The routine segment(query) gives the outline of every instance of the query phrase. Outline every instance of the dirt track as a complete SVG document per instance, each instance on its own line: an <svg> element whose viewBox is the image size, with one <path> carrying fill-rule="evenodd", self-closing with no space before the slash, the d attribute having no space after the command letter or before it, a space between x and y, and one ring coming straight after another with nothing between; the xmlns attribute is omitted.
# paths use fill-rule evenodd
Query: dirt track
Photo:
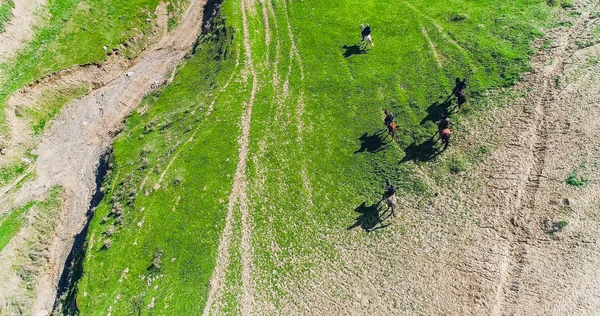
<svg viewBox="0 0 600 316"><path fill-rule="evenodd" d="M51 126L41 137L40 146L34 151L38 156L35 166L36 179L23 185L17 192L10 192L2 197L2 212L14 205L19 205L42 196L53 185L62 185L66 191L63 210L58 220L57 233L51 247L47 266L39 277L33 312L36 313L41 310L51 310L55 297L56 285L65 261L73 242L73 236L80 231L86 218L86 213L90 199L96 186L95 179L96 167L100 157L112 143L112 133L118 129L124 117L139 104L144 95L167 80L170 74L190 50L201 30L202 25L204 0L192 0L178 27L159 42L142 53L133 66L95 89L90 94L67 105ZM0 255L0 262L6 263L14 262L9 259L18 245L11 243ZM3 269L0 279L11 278L6 274L13 274L13 269ZM13 293L0 292L0 301ZM85 76L85 70L78 76ZM94 69L88 75L93 77ZM14 240L21 240L18 235Z"/></svg>
<svg viewBox="0 0 600 316"><path fill-rule="evenodd" d="M10 20L5 26L5 31L0 34L0 62L2 62L13 56L15 52L21 48L33 35L33 27L37 18L44 15L43 10L46 4L46 0L14 0L15 7L12 11L12 16Z"/></svg>

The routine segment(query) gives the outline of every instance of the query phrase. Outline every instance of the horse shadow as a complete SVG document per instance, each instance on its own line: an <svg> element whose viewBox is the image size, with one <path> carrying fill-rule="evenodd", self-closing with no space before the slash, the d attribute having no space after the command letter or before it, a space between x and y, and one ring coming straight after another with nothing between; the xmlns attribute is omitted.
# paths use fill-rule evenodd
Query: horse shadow
<svg viewBox="0 0 600 316"><path fill-rule="evenodd" d="M420 162L426 162L431 160L440 154L445 150L437 146L437 142L435 136L437 133L418 145L416 141L407 146L405 150L405 155L400 163L411 161Z"/></svg>
<svg viewBox="0 0 600 316"><path fill-rule="evenodd" d="M375 230L385 228L391 224L380 225L386 218L382 219L382 215L379 211L379 203L368 206L367 206L365 201L354 210L354 211L360 214L355 220L355 223L348 227L347 230L351 230L357 227L361 228L366 232L371 232Z"/></svg>
<svg viewBox="0 0 600 316"><path fill-rule="evenodd" d="M439 120L439 115L440 113L448 116L454 112L454 108L450 109L450 107L452 104L452 99L447 99L441 103L436 101L430 105L427 109L427 116L419 123L422 125L429 121L434 122Z"/></svg>
<svg viewBox="0 0 600 316"><path fill-rule="evenodd" d="M351 57L349 56L356 55L365 54L368 52L367 51L363 49L359 43L358 43L351 46L346 45L342 46L342 49L345 49L345 52L343 52L343 56L346 58Z"/></svg>
<svg viewBox="0 0 600 316"><path fill-rule="evenodd" d="M361 148L354 152L354 154L363 152L376 153L386 148L390 141L385 143L385 138L387 135L382 134L387 131L383 130L369 136L368 133L364 133L359 139L361 142Z"/></svg>

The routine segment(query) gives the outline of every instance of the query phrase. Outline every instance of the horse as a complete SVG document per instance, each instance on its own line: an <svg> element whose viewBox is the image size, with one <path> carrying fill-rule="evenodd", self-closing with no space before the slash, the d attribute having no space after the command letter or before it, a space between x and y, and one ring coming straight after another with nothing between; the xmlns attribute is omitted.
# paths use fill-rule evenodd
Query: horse
<svg viewBox="0 0 600 316"><path fill-rule="evenodd" d="M396 123L392 121L387 126L388 131L388 135L390 135L391 136L393 141L395 141L395 133L397 129L397 127Z"/></svg>
<svg viewBox="0 0 600 316"><path fill-rule="evenodd" d="M395 217L395 213L394 212L397 207L397 198L395 194L395 193L386 197L384 193L380 202L384 202L384 204L387 208L385 210L382 214L388 211L389 210L391 210L390 216Z"/></svg>
<svg viewBox="0 0 600 316"><path fill-rule="evenodd" d="M451 135L451 131L449 127L446 127L442 129L441 127L439 130L439 135L441 142L443 146L443 150L446 150L449 145L449 143Z"/></svg>
<svg viewBox="0 0 600 316"><path fill-rule="evenodd" d="M394 121L394 117L391 113L391 112L386 109L384 111L385 116L384 121L384 125L387 127L388 131L388 135L391 135L392 139L395 140L395 133L397 128L397 124Z"/></svg>
<svg viewBox="0 0 600 316"><path fill-rule="evenodd" d="M396 189L391 183L389 179L386 179L386 184L384 192L378 204L382 202L384 202L387 207L387 209L382 213L384 213L391 209L391 213L390 216L394 217L394 211L397 206Z"/></svg>

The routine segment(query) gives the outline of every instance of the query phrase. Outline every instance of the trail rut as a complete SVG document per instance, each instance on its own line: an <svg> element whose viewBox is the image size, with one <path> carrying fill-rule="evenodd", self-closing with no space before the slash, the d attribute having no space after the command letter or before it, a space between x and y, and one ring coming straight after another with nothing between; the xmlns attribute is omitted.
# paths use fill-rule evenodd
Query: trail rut
<svg viewBox="0 0 600 316"><path fill-rule="evenodd" d="M230 262L230 249L233 231L233 214L238 208L241 214L242 235L241 239L242 281L243 292L241 300L241 310L243 315L251 315L254 302L251 275L252 268L251 221L248 210L246 169L252 112L258 88L258 79L253 62L247 14L250 4L244 0L240 0L242 15L246 72L251 75L251 92L240 121L242 132L238 141L239 147L239 156L232 189L229 199L226 221L218 249L216 265L211 278L209 295L202 315L218 314L221 300L223 296L227 269Z"/></svg>

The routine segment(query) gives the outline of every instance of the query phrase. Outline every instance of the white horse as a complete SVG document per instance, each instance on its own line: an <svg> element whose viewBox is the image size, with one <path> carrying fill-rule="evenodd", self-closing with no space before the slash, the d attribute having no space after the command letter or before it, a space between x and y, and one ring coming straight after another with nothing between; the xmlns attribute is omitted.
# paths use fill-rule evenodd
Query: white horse
<svg viewBox="0 0 600 316"><path fill-rule="evenodd" d="M368 23L366 27L363 25L365 24L360 24L361 33L362 39L360 44L365 43L365 47L366 45L367 47L370 42L371 46L374 46L374 44L372 40L370 29L370 26ZM369 30L368 34L363 34L363 32L365 29L366 28L368 28Z"/></svg>

